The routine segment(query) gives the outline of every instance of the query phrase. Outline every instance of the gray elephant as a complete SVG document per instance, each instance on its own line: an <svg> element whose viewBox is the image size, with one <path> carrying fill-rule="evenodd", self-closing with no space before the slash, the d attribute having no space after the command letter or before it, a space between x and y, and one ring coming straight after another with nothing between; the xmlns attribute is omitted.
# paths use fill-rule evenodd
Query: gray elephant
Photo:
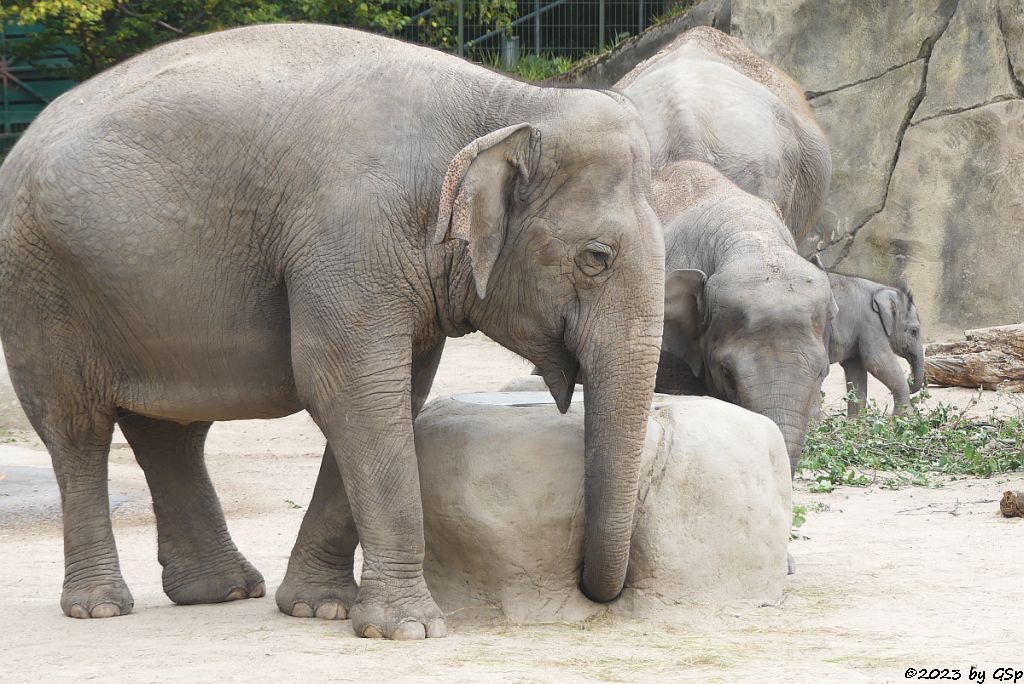
<svg viewBox="0 0 1024 684"><path fill-rule="evenodd" d="M894 415L904 415L910 407L910 395L920 390L924 380L924 349L918 312L911 293L903 287L893 287L859 277L829 271L828 277L840 311L832 323L829 346L830 362L842 364L848 386L852 386L856 399L848 402L848 417L856 417L867 397L867 376L869 372L887 386L894 396ZM897 357L902 357L910 364L912 375L909 385ZM821 265L816 255L812 260Z"/></svg>
<svg viewBox="0 0 1024 684"><path fill-rule="evenodd" d="M714 166L743 190L776 204L798 243L813 228L827 195L831 176L831 159L826 139L807 104L800 86L781 70L752 52L743 42L709 27L699 27L686 32L650 59L641 63L615 85L615 89L627 95L640 110L656 167L678 160L704 161Z"/></svg>
<svg viewBox="0 0 1024 684"><path fill-rule="evenodd" d="M686 161L668 165L654 172L655 207L665 226L666 258L665 326L656 387L661 392L706 393L770 417L782 429L794 473L802 450L810 417L816 414L821 402L820 387L829 367L824 338L835 308L826 274L797 254L793 238L774 206L741 190L708 164Z"/></svg>
<svg viewBox="0 0 1024 684"><path fill-rule="evenodd" d="M264 580L235 548L203 462L203 443L212 421L283 416L306 408L327 437L328 448L277 599L280 610L296 616L351 617L357 636L404 638L444 636L447 626L422 577L424 539L412 421L428 394L445 339L478 329L539 366L560 410L568 409L578 369L586 370L585 556L580 587L595 601L612 600L624 584L640 457L655 378L663 316L664 252L659 223L650 203L650 155L636 110L618 93L540 88L520 83L440 52L346 29L311 25L271 25L224 32L168 44L111 69L60 97L30 126L0 170L0 333L16 393L51 455L64 507L65 573L61 606L73 618L128 614L134 601L120 572L107 504L107 459L113 425L119 423L145 473L153 498L165 592L176 604L206 603L264 595ZM360 585L353 581L351 560L358 540L365 557Z"/></svg>

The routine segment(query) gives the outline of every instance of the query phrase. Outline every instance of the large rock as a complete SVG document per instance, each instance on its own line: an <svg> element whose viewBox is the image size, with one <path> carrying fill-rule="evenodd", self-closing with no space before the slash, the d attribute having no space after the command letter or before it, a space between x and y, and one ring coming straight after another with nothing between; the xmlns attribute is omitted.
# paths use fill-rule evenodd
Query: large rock
<svg viewBox="0 0 1024 684"><path fill-rule="evenodd" d="M807 0L732 0L732 34L743 39L757 52L782 67L812 93L828 92L877 77L886 71L911 62L924 56L946 26L957 4L957 0L901 0L890 2Z"/></svg>
<svg viewBox="0 0 1024 684"><path fill-rule="evenodd" d="M878 78L824 95L811 101L817 120L830 140L833 173L829 196L816 228L803 242L800 249L805 253L830 248L838 254L840 250L848 249L854 232L875 213L882 209L887 191L889 174L900 142L907 111L920 96L924 77L924 60L917 60L904 66L887 72Z"/></svg>
<svg viewBox="0 0 1024 684"><path fill-rule="evenodd" d="M872 273L893 278L904 274L912 286L919 311L930 313L930 321L942 329L987 327L992 322L1024 322L1024 300L1019 295L1019 285L1024 279L1024 149L1024 101L1001 102L929 120L907 130L885 208L858 232L856 246L843 266L855 272Z"/></svg>
<svg viewBox="0 0 1024 684"><path fill-rule="evenodd" d="M1021 322L1024 306L1019 297L1004 294L1023 274L1020 237L1024 229L1020 184L1024 134L1019 115L1024 89L1024 4L1019 0L902 0L898 2L830 2L826 0L732 0L731 31L803 83L816 116L830 138L834 172L831 197L811 238L801 245L802 252L821 251L826 265L878 280L906 280L914 292L926 334L931 337L969 328Z"/></svg>
<svg viewBox="0 0 1024 684"><path fill-rule="evenodd" d="M427 548L425 571L430 590L444 611L465 618L504 618L519 622L583 619L606 609L587 600L576 588L583 556L583 405L577 402L562 416L542 393L514 392L505 394L470 395L433 401L418 417L416 431ZM649 427L641 467L640 487L626 591L612 606L617 613L642 614L672 606L714 605L737 600L773 600L781 594L787 570L786 551L791 519L791 497L788 459L781 433L770 420L721 401L697 397L659 397Z"/></svg>
<svg viewBox="0 0 1024 684"><path fill-rule="evenodd" d="M934 46L929 64L926 95L914 114L913 123L941 114L959 111L1000 100L1013 98L1017 94L1010 69L1005 39L1000 29L1000 17L994 6L993 0L961 0L948 26Z"/></svg>

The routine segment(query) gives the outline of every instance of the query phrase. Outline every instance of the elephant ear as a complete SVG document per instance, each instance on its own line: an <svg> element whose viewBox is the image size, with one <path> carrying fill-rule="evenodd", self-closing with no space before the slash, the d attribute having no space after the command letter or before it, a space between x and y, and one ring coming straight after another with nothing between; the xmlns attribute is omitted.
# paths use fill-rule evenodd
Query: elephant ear
<svg viewBox="0 0 1024 684"><path fill-rule="evenodd" d="M665 316L662 348L666 352L682 360L689 366L695 377L700 377L702 372L702 358L700 346L700 339L705 317L705 305L704 288L707 278L706 274L698 269L677 269L666 274L665 285Z"/></svg>
<svg viewBox="0 0 1024 684"><path fill-rule="evenodd" d="M528 124L522 123L497 130L471 142L451 160L442 184L434 241L437 245L453 238L467 243L477 294L481 299L485 298L488 280L504 242L510 206L517 184L527 182L539 148L540 132Z"/></svg>
<svg viewBox="0 0 1024 684"><path fill-rule="evenodd" d="M839 308L834 296L831 292L831 285L830 287L830 299L828 315L828 323L830 326L838 314ZM811 263L827 275L829 274L818 254L814 254L808 259Z"/></svg>
<svg viewBox="0 0 1024 684"><path fill-rule="evenodd" d="M872 310L878 314L881 323L887 337L891 337L895 329L895 323L898 311L898 296L896 291L889 289L881 289L875 293L872 299Z"/></svg>

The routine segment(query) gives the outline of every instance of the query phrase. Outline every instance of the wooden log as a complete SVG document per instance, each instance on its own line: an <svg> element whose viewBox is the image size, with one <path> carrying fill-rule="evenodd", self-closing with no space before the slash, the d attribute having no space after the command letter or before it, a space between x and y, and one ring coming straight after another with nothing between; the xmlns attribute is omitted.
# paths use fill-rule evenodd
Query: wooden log
<svg viewBox="0 0 1024 684"><path fill-rule="evenodd" d="M963 341L944 343L934 343L927 346L925 357L925 379L930 384L944 386L957 386L993 390L1000 388L1015 392L1024 392L1024 324L1011 325L965 331Z"/></svg>
<svg viewBox="0 0 1024 684"><path fill-rule="evenodd" d="M1005 491L1000 502L1000 510L1003 516L1008 517L1024 517L1024 492Z"/></svg>

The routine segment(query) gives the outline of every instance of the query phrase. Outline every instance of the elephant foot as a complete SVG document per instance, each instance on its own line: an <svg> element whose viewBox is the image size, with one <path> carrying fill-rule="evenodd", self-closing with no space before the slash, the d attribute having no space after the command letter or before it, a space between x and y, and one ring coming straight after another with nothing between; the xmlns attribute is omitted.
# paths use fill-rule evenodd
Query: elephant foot
<svg viewBox="0 0 1024 684"><path fill-rule="evenodd" d="M438 638L447 636L447 625L445 617L432 598L422 577L410 582L379 581L364 579L357 599L350 612L354 631L357 636L369 638L385 638L399 640L415 640L427 638Z"/></svg>
<svg viewBox="0 0 1024 684"><path fill-rule="evenodd" d="M182 566L171 563L165 566L163 574L163 586L166 594L175 604L184 605L218 603L249 598L260 598L266 594L264 578L245 558L236 552L231 560L225 563L215 563L197 567L193 565Z"/></svg>
<svg viewBox="0 0 1024 684"><path fill-rule="evenodd" d="M115 580L108 580L87 586L77 585L64 587L61 597L61 607L65 615L80 619L113 617L130 613L134 605L133 597L123 579L119 578Z"/></svg>
<svg viewBox="0 0 1024 684"><path fill-rule="evenodd" d="M343 620L348 618L350 608L354 603L359 588L351 578L344 579L306 578L299 577L297 573L289 572L275 594L275 598L280 611L287 615L303 618L316 618L332 620Z"/></svg>

